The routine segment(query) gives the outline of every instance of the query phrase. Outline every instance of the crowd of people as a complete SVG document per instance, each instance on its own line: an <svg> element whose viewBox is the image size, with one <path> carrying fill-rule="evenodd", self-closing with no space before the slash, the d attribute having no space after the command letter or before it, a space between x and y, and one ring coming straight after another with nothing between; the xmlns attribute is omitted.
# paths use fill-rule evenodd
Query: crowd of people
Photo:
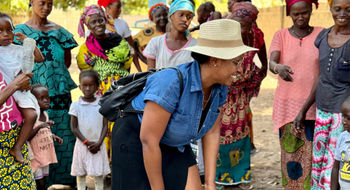
<svg viewBox="0 0 350 190"><path fill-rule="evenodd" d="M72 79L68 71L72 59L71 50L78 46L71 33L59 25L48 20L53 7L53 0L30 0L32 15L26 23L14 26L9 15L0 13L0 189L44 189L53 184L63 184L79 189L86 189L86 176L94 177L96 190L104 189L104 178L111 175L112 190L143 189L186 189L193 190L202 189L213 190L223 186L236 186L242 189L251 189L251 155L256 149L253 142L253 128L250 101L259 94L260 86L268 71L278 76L278 85L275 92L272 117L274 132L278 132L280 137L282 185L284 189L297 190L301 189L350 190L350 0L328 0L335 25L328 28L309 25L314 3L318 9L318 0L286 0L286 13L292 20L292 26L279 30L275 33L268 53L265 43L263 31L258 27L257 20L260 11L248 0L228 0L228 14L220 13L210 1L196 7L194 0L173 0L170 5L156 3L150 7L148 16L151 23L133 37L126 22L120 16L123 3L119 0L98 0L96 4L85 7L77 28L80 36L86 38L85 44L81 44L76 60L80 71L78 86ZM137 70L142 72L139 61L146 63L149 70L159 70L148 77L143 91L125 105L115 121L109 121L99 113L99 101L115 81L130 74L130 67L133 63ZM83 94L76 103L71 101L71 90L78 87ZM199 26L190 28L196 12ZM24 63L33 63L29 72ZM197 39L191 34L198 30L199 34Z"/></svg>

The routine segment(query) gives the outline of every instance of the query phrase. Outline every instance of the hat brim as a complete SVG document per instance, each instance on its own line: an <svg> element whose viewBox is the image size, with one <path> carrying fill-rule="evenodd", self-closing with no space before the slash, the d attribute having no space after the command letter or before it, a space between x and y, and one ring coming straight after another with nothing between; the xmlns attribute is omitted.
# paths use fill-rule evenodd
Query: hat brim
<svg viewBox="0 0 350 190"><path fill-rule="evenodd" d="M227 60L232 59L241 55L247 52L252 51L258 51L258 49L244 45L242 46L234 47L230 48L224 47L226 48L218 48L202 46L194 46L185 48L184 50L186 50L194 52L216 58L223 59Z"/></svg>

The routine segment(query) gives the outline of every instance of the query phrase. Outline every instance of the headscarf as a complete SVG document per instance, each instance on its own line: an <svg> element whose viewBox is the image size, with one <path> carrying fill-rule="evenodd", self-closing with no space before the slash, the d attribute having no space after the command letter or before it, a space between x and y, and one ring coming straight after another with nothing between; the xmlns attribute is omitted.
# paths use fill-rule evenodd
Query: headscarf
<svg viewBox="0 0 350 190"><path fill-rule="evenodd" d="M149 20L153 21L153 16L156 11L156 10L161 9L165 9L167 12L169 9L165 4L159 3L154 5L150 8L149 13Z"/></svg>
<svg viewBox="0 0 350 190"><path fill-rule="evenodd" d="M195 8L193 3L189 0L175 0L175 2L174 0L170 6L169 12L169 16L170 16L176 12L176 11L183 10L192 12L194 16L194 14Z"/></svg>
<svg viewBox="0 0 350 190"><path fill-rule="evenodd" d="M102 16L106 21L106 28L113 33L116 32L114 27L113 20L111 17L107 19L107 17L105 13L101 7L97 5L92 5L86 7L80 18L80 21L78 27L78 33L80 36L81 37L85 37L85 32L84 23L86 26L88 22L91 16L91 15L98 14Z"/></svg>
<svg viewBox="0 0 350 190"><path fill-rule="evenodd" d="M255 22L258 16L259 12L258 10L252 3L248 2L237 2L239 3L235 3L231 10L232 10L232 16L235 17L239 17L248 22Z"/></svg>
<svg viewBox="0 0 350 190"><path fill-rule="evenodd" d="M103 6L101 7L106 7L110 4L115 3L113 2L119 1L120 3L120 0L98 0L98 5Z"/></svg>
<svg viewBox="0 0 350 190"><path fill-rule="evenodd" d="M287 7L286 5L287 13L286 11L287 16L289 16L290 8L292 5L298 2L303 1L311 5L311 7L313 2L316 6L316 10L317 9L319 4L318 1L319 0L286 0L286 3ZM330 1L332 0L327 0Z"/></svg>

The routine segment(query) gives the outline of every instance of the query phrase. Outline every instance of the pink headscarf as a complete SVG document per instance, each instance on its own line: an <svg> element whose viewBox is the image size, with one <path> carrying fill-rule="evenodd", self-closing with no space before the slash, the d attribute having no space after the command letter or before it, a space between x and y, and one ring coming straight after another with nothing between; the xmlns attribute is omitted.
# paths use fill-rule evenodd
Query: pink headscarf
<svg viewBox="0 0 350 190"><path fill-rule="evenodd" d="M239 17L249 22L255 22L259 13L258 9L251 3L249 2L237 2L239 3L235 3L231 10L232 16L233 17Z"/></svg>
<svg viewBox="0 0 350 190"><path fill-rule="evenodd" d="M101 7L97 5L92 5L86 7L80 18L80 21L78 27L78 33L80 36L81 37L85 37L85 32L84 23L86 26L88 22L91 16L91 15L98 14L102 16L106 21L106 27L109 31L114 32L116 32L114 28L113 19L111 18L107 18L106 14L105 13Z"/></svg>
<svg viewBox="0 0 350 190"><path fill-rule="evenodd" d="M288 17L290 12L290 7L294 4L298 2L303 1L311 5L311 7L313 2L316 6L316 10L317 9L319 4L318 1L319 0L286 0L286 5L287 5L286 7L287 11L286 13Z"/></svg>

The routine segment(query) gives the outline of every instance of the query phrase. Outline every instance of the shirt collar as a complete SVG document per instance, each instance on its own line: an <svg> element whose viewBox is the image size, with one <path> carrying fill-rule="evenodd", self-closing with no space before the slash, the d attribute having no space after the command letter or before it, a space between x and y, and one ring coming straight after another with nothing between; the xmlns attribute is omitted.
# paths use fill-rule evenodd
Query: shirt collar
<svg viewBox="0 0 350 190"><path fill-rule="evenodd" d="M191 85L191 92L202 91L202 87L201 76L199 64L195 59L191 64L190 69Z"/></svg>
<svg viewBox="0 0 350 190"><path fill-rule="evenodd" d="M82 99L82 97L80 97L78 102L80 103L78 104L85 105L98 105L99 101L99 97L96 97L96 100L93 102L87 102Z"/></svg>

